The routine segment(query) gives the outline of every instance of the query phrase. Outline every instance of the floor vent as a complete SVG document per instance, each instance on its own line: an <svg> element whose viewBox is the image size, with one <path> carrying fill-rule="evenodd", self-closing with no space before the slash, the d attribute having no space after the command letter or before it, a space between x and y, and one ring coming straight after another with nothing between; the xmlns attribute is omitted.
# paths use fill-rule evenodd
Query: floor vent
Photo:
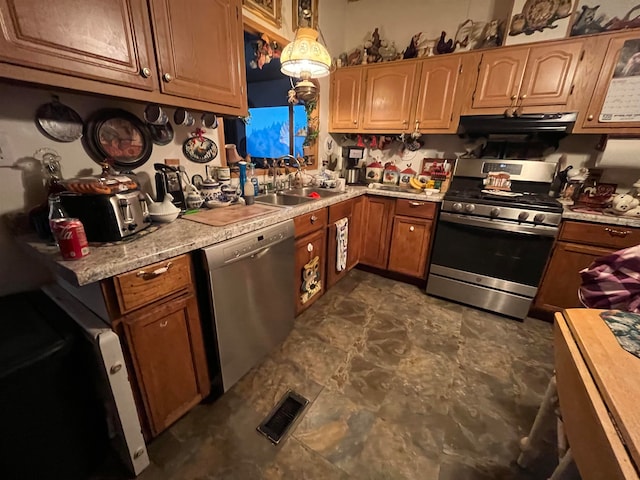
<svg viewBox="0 0 640 480"><path fill-rule="evenodd" d="M289 390L278 403L262 423L256 429L268 438L273 444L278 444L303 411L308 403L308 400L293 391Z"/></svg>

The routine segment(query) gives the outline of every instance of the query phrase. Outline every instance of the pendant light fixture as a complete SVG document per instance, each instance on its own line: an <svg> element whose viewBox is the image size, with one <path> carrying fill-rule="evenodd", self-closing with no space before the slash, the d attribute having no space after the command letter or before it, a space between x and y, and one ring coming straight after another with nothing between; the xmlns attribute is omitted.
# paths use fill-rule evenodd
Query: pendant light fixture
<svg viewBox="0 0 640 480"><path fill-rule="evenodd" d="M295 86L295 90L298 98L304 101L314 100L317 95L317 87L309 80L313 78L320 78L329 75L331 64L331 58L327 50L321 43L317 41L318 33L315 29L303 27L297 30L294 40L285 46L281 54L280 60L281 64L281 72L288 76L301 79Z"/></svg>

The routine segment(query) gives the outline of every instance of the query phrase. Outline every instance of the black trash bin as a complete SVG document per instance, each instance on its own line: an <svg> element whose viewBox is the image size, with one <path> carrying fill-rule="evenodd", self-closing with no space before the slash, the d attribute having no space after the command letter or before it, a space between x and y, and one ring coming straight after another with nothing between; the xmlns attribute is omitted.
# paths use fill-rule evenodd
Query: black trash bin
<svg viewBox="0 0 640 480"><path fill-rule="evenodd" d="M107 447L107 435L105 417L96 392L89 352L85 350L87 344L73 320L40 290L7 296L0 298L0 475L4 480L53 479L85 479L102 458Z"/></svg>

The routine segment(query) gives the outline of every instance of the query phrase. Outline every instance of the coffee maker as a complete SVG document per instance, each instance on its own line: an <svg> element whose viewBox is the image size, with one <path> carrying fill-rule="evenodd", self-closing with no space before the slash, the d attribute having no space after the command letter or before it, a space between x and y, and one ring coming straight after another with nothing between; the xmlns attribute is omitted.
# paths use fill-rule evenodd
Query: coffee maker
<svg viewBox="0 0 640 480"><path fill-rule="evenodd" d="M345 179L345 183L349 185L353 185L362 183L361 175L362 173L362 169L360 163L364 156L364 147L352 146L342 147L343 167L343 175Z"/></svg>

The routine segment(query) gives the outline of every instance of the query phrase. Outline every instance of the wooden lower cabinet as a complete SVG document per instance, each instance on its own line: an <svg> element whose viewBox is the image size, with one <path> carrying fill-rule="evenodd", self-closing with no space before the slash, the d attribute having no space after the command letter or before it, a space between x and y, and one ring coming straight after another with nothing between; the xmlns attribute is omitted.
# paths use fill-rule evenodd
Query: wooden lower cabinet
<svg viewBox="0 0 640 480"><path fill-rule="evenodd" d="M151 432L154 436L160 433L209 394L209 381L196 299L194 295L188 294L184 296L132 314L124 318L125 333L131 354L135 373L138 380L142 399L148 418Z"/></svg>
<svg viewBox="0 0 640 480"><path fill-rule="evenodd" d="M321 228L300 238L296 239L295 246L295 268L296 276L295 283L296 293L295 297L296 307L296 316L313 304L317 299L321 297L325 290L327 281L325 272L327 233L324 224ZM317 266L320 276L320 288L315 294L304 301L303 297L305 290L305 281L312 272L307 272L305 266L317 256L318 262Z"/></svg>
<svg viewBox="0 0 640 480"><path fill-rule="evenodd" d="M366 198L364 213L364 227L362 237L362 246L360 258L360 263L373 267L382 269L386 269L388 260L389 248L395 203L395 198L378 197L372 196Z"/></svg>
<svg viewBox="0 0 640 480"><path fill-rule="evenodd" d="M568 308L582 307L578 297L578 289L581 284L580 270L588 267L594 260L618 250L636 245L640 242L640 229L636 228L598 223L571 221L564 221L561 226L559 236L547 266L535 299L532 313L546 317L549 313Z"/></svg>
<svg viewBox="0 0 640 480"><path fill-rule="evenodd" d="M365 205L366 198L363 196L355 198L353 202L351 221L349 227L348 257L347 260L347 270L350 270L356 266L360 261L362 246L363 225Z"/></svg>
<svg viewBox="0 0 640 480"><path fill-rule="evenodd" d="M423 219L401 216L395 216L393 223L393 227L389 252L388 266L387 269L398 273L421 278L425 276L427 258L430 242L432 226L433 221Z"/></svg>
<svg viewBox="0 0 640 480"><path fill-rule="evenodd" d="M327 233L327 289L334 285L347 274L354 264L349 262L349 256L354 254L358 249L356 235L359 227L355 224L353 214L354 204L354 200L350 199L330 206ZM344 218L348 218L347 257L347 266L342 270L338 270L337 265L337 249L338 247L336 222Z"/></svg>
<svg viewBox="0 0 640 480"><path fill-rule="evenodd" d="M137 311L123 318L125 333L144 408L147 415L151 433L154 437L164 430L209 394L210 384L196 298L191 292L183 296L166 301L158 305Z"/></svg>
<svg viewBox="0 0 640 480"><path fill-rule="evenodd" d="M582 306L578 297L578 289L581 284L579 271L589 266L595 259L610 253L610 249L586 245L558 242L549 261L543 280L535 301L536 307L546 310L559 310L565 308L573 308Z"/></svg>

